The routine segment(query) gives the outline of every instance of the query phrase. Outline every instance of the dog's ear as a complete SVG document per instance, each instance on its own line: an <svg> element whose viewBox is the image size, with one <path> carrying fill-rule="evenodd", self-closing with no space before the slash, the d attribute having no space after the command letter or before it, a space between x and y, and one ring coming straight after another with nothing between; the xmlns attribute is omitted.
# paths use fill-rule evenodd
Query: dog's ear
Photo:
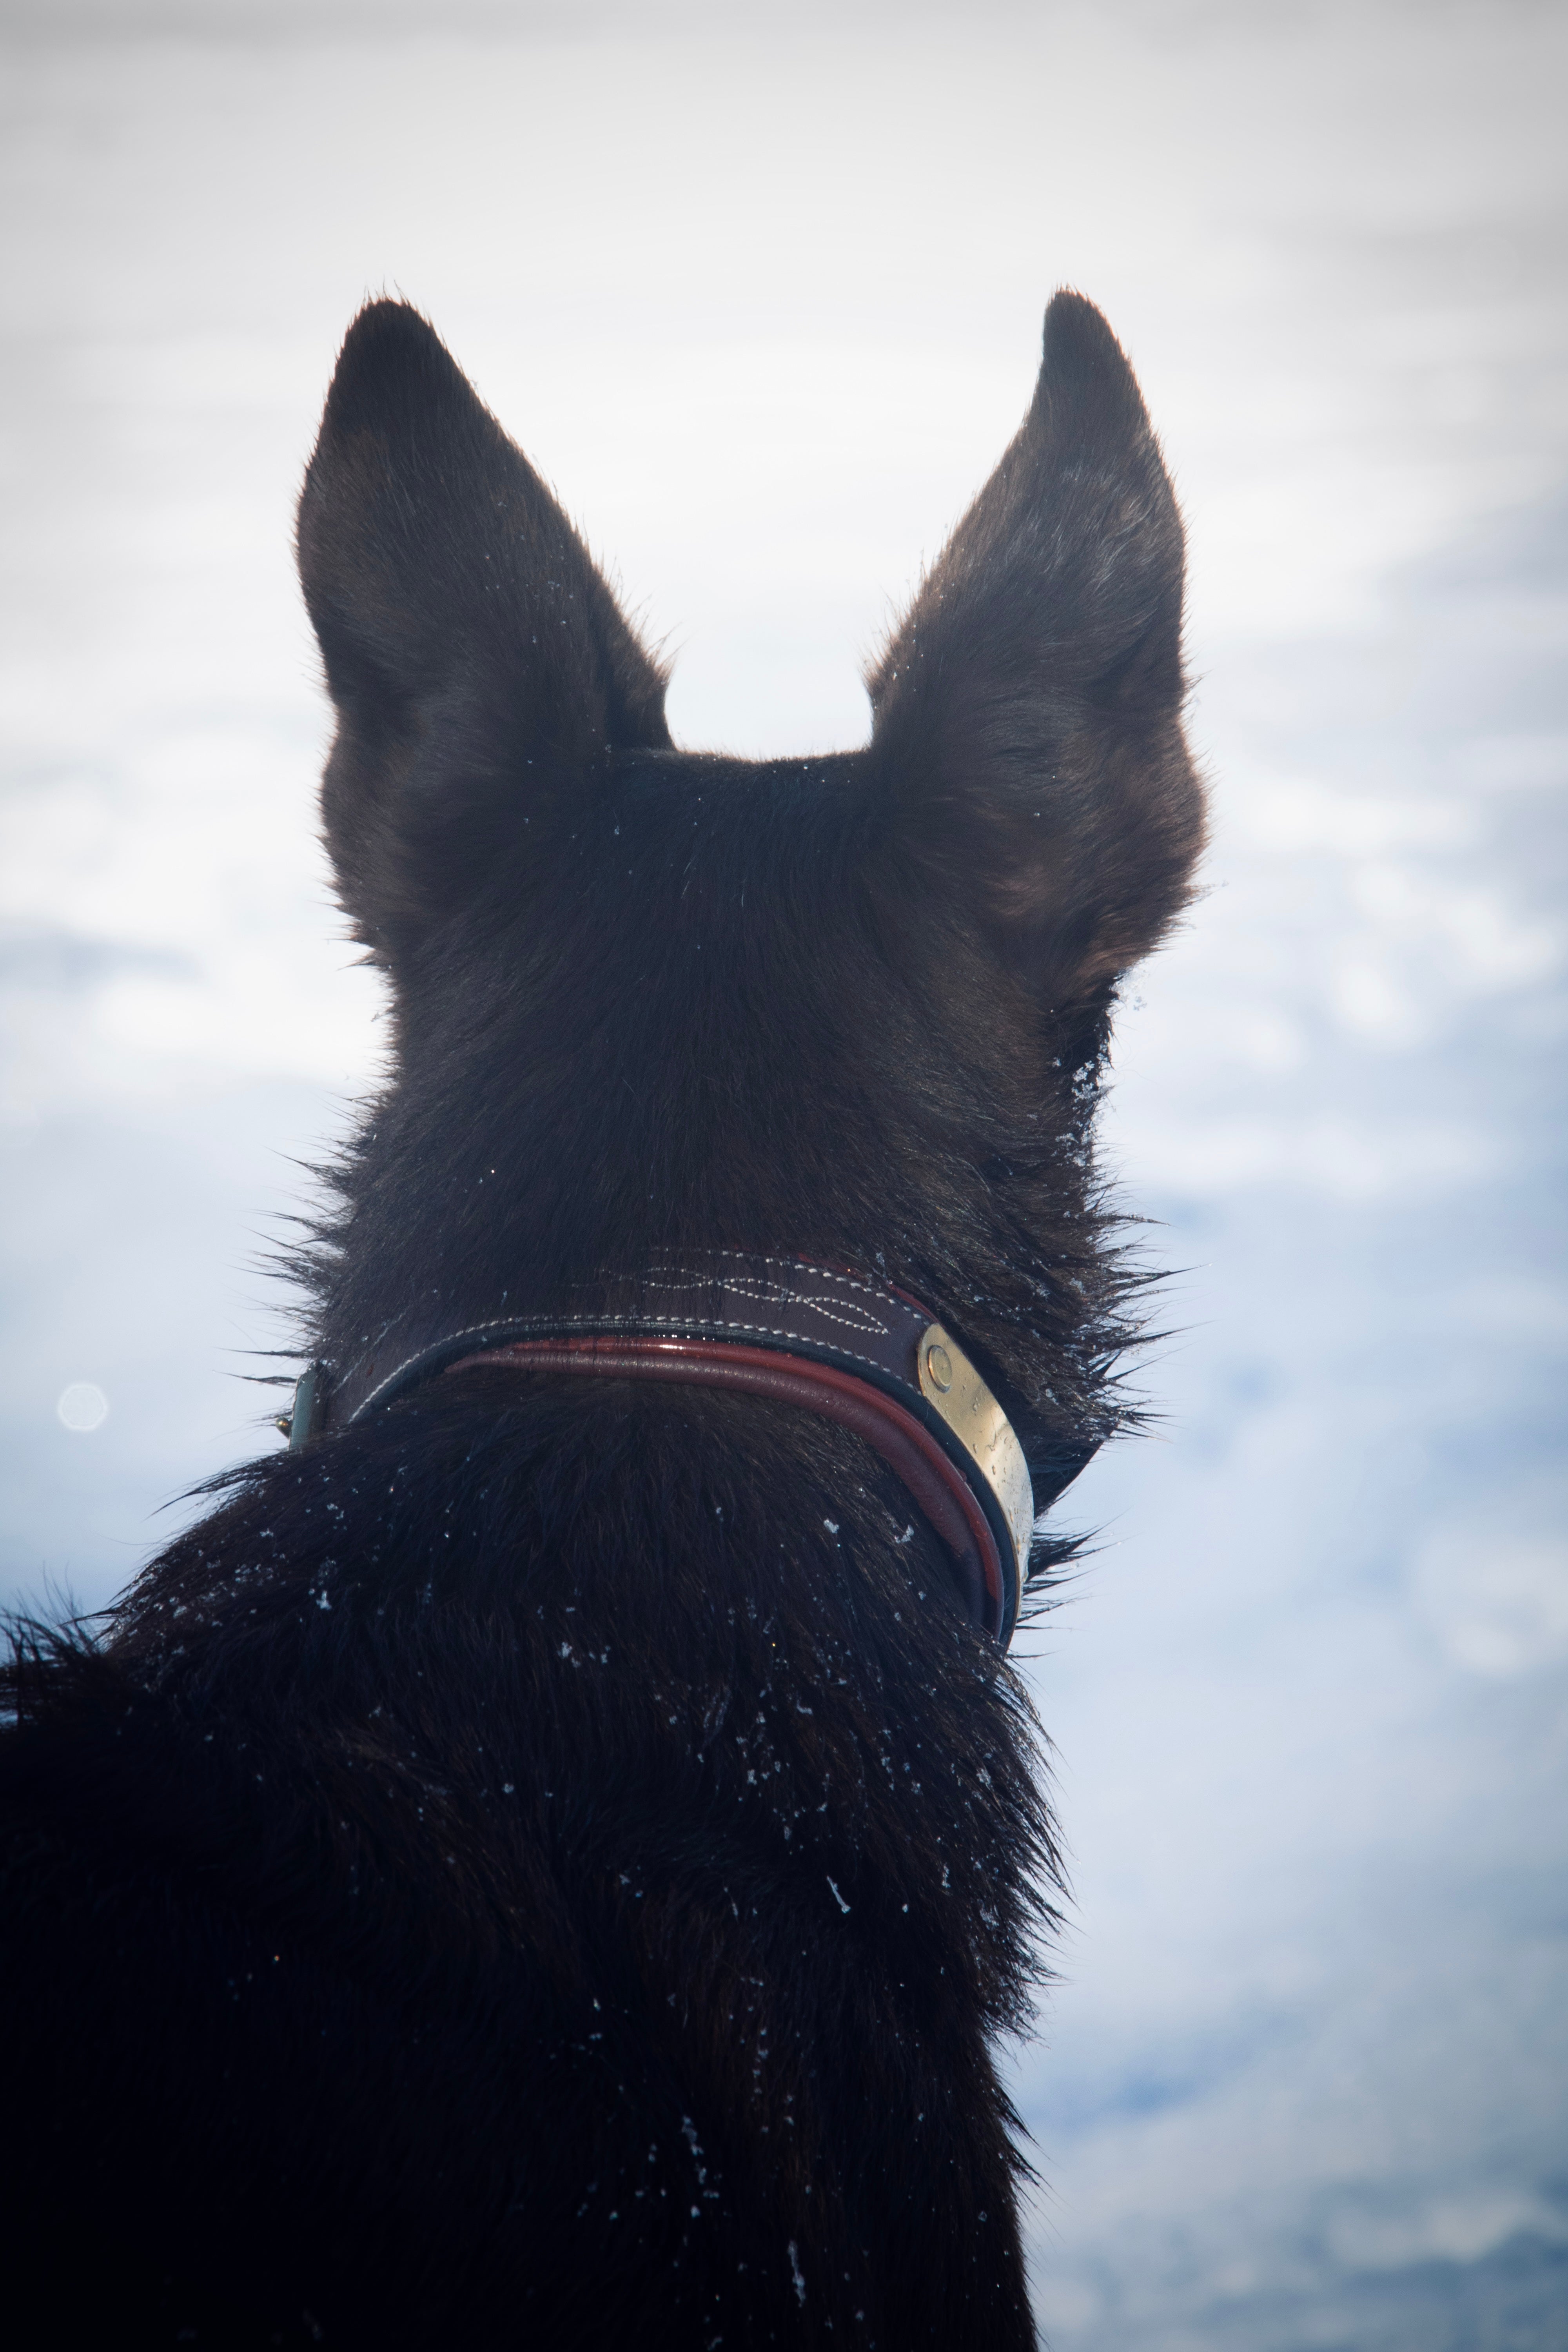
<svg viewBox="0 0 1568 2352"><path fill-rule="evenodd" d="M301 581L338 716L338 734L323 781L323 822L342 901L365 945L395 968L428 929L514 873L526 852L526 824L582 789L611 747L667 746L663 676L635 637L576 534L535 473L479 400L432 330L410 306L378 300L359 314L344 342L300 500L298 538Z"/></svg>
<svg viewBox="0 0 1568 2352"><path fill-rule="evenodd" d="M928 877L977 912L1007 961L1058 1004L1090 998L1155 943L1185 901L1203 833L1203 800L1181 733L1183 533L1173 493L1131 371L1100 312L1079 297L1058 293L1047 313L1042 371L1031 410L992 478L963 520L868 680L875 721L870 756L896 841Z"/></svg>

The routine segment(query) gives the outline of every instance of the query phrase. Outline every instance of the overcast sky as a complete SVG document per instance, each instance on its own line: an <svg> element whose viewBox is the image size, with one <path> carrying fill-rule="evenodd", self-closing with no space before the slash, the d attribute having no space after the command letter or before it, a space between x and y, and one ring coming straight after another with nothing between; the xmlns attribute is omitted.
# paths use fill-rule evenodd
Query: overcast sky
<svg viewBox="0 0 1568 2352"><path fill-rule="evenodd" d="M280 1343L260 1262L377 1059L378 989L345 950L311 833L325 713L289 564L292 501L341 332L367 292L418 301L678 658L670 719L681 741L769 753L862 740L861 660L1009 436L1031 393L1044 301L1064 281L1101 303L1138 367L1190 521L1195 740L1216 793L1210 891L1181 940L1140 975L1123 1020L1106 1143L1173 1282L1167 1341L1143 1372L1158 1433L1097 1463L1069 1499L1100 1546L1068 1607L1031 1642L1079 1896L1058 1995L1017 2074L1044 2182L1031 2221L1038 2313L1057 2352L1432 2352L1561 2347L1568 2321L1567 1547L1563 1538L1562 1204L1568 464L1562 11L1509 5L882 8L525 6L12 3L0 101L5 253L4 801L0 805L6 1589L101 1603L178 1517L160 1507L259 1443L254 1350Z"/></svg>

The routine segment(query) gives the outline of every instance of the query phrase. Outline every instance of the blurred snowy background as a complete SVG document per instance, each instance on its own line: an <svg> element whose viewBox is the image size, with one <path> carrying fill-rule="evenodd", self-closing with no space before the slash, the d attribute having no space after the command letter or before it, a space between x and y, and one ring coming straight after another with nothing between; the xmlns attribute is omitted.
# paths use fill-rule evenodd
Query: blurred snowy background
<svg viewBox="0 0 1568 2352"><path fill-rule="evenodd" d="M1529 4L1023 6L372 5L372 0L13 0L0 14L5 456L3 929L5 1591L101 1604L177 1519L190 1482L272 1438L238 1375L279 1333L257 1261L377 1059L377 986L350 963L311 835L325 712L289 557L292 499L342 330L367 292L415 299L619 572L630 603L679 650L670 717L680 740L759 753L854 744L867 723L857 665L1001 449L1029 396L1045 299L1068 281L1102 304L1138 367L1190 517L1195 739L1216 785L1212 892L1179 943L1140 974L1122 1025L1107 1148L1171 1265L1173 1340L1145 1373L1163 1426L1094 1466L1070 1501L1103 1544L1067 1609L1032 1641L1079 1896L1059 1990L1017 2076L1045 2182L1031 2218L1038 2313L1056 2352L1528 2352L1568 2345L1568 1565L1559 1436L1567 1297L1561 1246L1568 597L1568 15Z"/></svg>

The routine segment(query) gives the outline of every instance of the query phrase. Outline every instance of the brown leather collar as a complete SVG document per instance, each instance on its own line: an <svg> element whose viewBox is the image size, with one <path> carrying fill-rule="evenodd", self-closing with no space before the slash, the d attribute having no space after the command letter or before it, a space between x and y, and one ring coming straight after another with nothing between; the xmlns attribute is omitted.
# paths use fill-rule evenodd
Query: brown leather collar
<svg viewBox="0 0 1568 2352"><path fill-rule="evenodd" d="M1016 1623L1037 1501L1021 1447L1005 1414L954 1339L920 1302L892 1286L801 1259L729 1251L685 1255L635 1277L609 1276L574 1286L574 1305L563 1311L496 1316L475 1325L416 1308L393 1320L358 1359L341 1369L315 1364L300 1380L289 1433L291 1445L354 1422L436 1375L488 1364L542 1374L654 1379L722 1387L800 1406L856 1430L888 1460L948 1550L971 1615L1005 1647ZM1050 1501L1088 1460L1093 1447L1063 1449L1048 1469Z"/></svg>

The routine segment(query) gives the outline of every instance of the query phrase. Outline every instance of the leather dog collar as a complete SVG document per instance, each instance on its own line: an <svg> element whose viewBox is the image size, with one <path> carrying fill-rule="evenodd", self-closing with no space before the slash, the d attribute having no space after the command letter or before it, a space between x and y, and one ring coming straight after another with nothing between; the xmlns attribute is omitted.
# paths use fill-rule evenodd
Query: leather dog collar
<svg viewBox="0 0 1568 2352"><path fill-rule="evenodd" d="M574 1287L578 1303L569 1312L500 1315L457 1328L436 1313L415 1309L387 1324L374 1345L342 1370L317 1363L300 1377L288 1429L292 1447L325 1430L348 1426L436 1375L489 1363L531 1372L660 1380L723 1387L800 1406L857 1430L888 1460L950 1553L973 1617L1006 1646L1027 1572L1036 1503L1025 1454L1007 1416L954 1337L918 1301L894 1287L797 1258L725 1251L682 1255L634 1277L608 1276ZM1074 1448L1062 1456L1054 1495L1078 1472L1089 1452Z"/></svg>

